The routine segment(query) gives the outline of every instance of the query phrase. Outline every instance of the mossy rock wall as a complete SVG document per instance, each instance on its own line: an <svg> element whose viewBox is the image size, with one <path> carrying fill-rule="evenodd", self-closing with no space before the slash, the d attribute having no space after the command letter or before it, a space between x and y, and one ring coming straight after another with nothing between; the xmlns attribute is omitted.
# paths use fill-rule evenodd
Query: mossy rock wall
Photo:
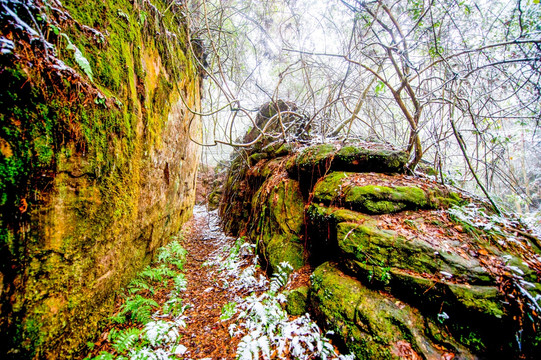
<svg viewBox="0 0 541 360"><path fill-rule="evenodd" d="M380 293L364 286L356 279L343 273L333 263L324 263L315 270L312 276L312 286L311 299L316 315L326 323L327 327L348 341L350 350L359 359L400 359L409 358L418 359L422 358L431 359L444 358L452 354L458 358L465 359L477 358L467 350L453 342L452 337L429 319L425 319L418 310L389 295ZM443 343L436 340L434 335L447 339L447 343Z"/></svg>
<svg viewBox="0 0 541 360"><path fill-rule="evenodd" d="M538 328L541 323L534 304L517 292L517 286L527 286L531 297L541 296L541 285L534 269L541 269L534 250L524 238L508 242L505 234L469 229L452 218L448 207L467 203L466 199L446 187L423 178L404 175L405 153L375 145L342 146L338 144L325 144L303 147L296 145L275 143L239 153L232 166L225 187L220 210L227 230L238 236L247 236L254 241L272 272L282 260L290 262L295 268L312 269L311 283L305 296L305 288L289 289L287 310L296 315L310 308L322 326L336 334L341 342L359 359L418 359L535 358L540 346ZM520 281L510 271L521 274ZM519 344L515 334L522 336Z"/></svg>
<svg viewBox="0 0 541 360"><path fill-rule="evenodd" d="M155 250L175 236L191 214L199 149L188 137L200 137L199 119L193 119L186 106L198 109L200 102L200 77L196 59L190 53L185 8L165 1L95 1L65 0L60 8L41 1L7 4L20 21L30 25L42 38L17 25L15 17L2 13L1 35L15 46L0 55L0 81L3 87L0 96L0 254L0 306L1 358L71 358L77 356L100 329L100 320L107 318L113 309L116 291L151 260ZM91 72L84 68L81 56L86 60Z"/></svg>

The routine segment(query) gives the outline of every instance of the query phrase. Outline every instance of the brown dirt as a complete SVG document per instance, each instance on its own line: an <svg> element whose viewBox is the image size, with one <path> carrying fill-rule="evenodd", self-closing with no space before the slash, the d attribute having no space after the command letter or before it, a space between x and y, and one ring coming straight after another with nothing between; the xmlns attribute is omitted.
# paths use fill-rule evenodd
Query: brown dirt
<svg viewBox="0 0 541 360"><path fill-rule="evenodd" d="M182 338L181 343L188 348L186 357L194 359L212 358L217 359L235 359L236 349L240 339L230 337L228 327L234 320L220 321L221 310L224 305L234 300L239 295L223 285L221 281L215 277L214 266L207 267L202 265L222 250L227 241L230 246L234 239L223 238L221 239L212 237L213 231L205 217L194 217L184 227L185 233L183 246L188 252L185 267L185 274L188 284L184 296L187 302L193 306L184 312L188 318L186 322L188 326L180 331Z"/></svg>
<svg viewBox="0 0 541 360"><path fill-rule="evenodd" d="M216 257L226 257L227 249L233 245L235 239L224 236L218 225L216 214L208 216L202 212L204 207L200 206L196 208L194 217L183 226L181 245L187 250L186 262L184 266L184 272L187 282L187 288L182 294L182 298L185 305L191 305L184 311L186 327L179 329L180 337L180 343L188 349L183 358L194 359L235 359L237 346L241 337L231 337L228 331L229 324L235 322L235 318L224 321L220 320L221 310L224 305L247 295L252 291L240 291L228 286L223 280L231 280L219 273L219 264L211 261ZM94 348L87 356L95 357L102 351L116 353L107 338L113 325L109 324L96 342ZM163 305L168 298L168 287L157 289L155 296L147 292L143 296L153 298L158 304ZM123 302L119 297L115 313L119 310ZM134 326L131 322L121 326L113 326L118 328ZM171 281L170 286L174 287Z"/></svg>

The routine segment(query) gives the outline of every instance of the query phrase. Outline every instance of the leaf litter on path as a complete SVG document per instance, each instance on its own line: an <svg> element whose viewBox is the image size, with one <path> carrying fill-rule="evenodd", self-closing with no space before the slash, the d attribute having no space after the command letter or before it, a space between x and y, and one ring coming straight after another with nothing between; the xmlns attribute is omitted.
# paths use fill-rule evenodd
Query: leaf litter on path
<svg viewBox="0 0 541 360"><path fill-rule="evenodd" d="M180 294L181 300L174 298L181 306L176 318L168 313L172 301L171 290L178 282L179 275L170 274L171 278L152 289L137 287L137 297L142 295L159 304L151 308L154 312L146 325L132 321L119 324L109 324L87 358L96 359L260 359L349 359L353 357L340 355L334 347L307 314L295 317L288 316L282 305L286 298L277 291L287 286L290 273L289 264L283 264L281 273L274 275L270 281L257 263L258 258L255 254L255 245L245 242L243 237L237 239L224 235L216 212L207 212L204 206L195 206L193 217L183 228L179 243L185 251L185 259L181 267L183 281ZM130 298L125 296L125 300L118 303L116 314L122 312ZM127 343L117 344L122 340L128 339ZM304 270L301 276L308 280ZM110 335L121 334L115 338Z"/></svg>

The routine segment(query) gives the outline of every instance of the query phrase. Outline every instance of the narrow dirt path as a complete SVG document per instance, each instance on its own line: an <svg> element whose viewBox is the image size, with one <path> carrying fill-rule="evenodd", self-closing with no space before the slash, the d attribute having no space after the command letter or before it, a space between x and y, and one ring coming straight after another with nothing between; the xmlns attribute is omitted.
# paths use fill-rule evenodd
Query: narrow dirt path
<svg viewBox="0 0 541 360"><path fill-rule="evenodd" d="M126 289L127 293L119 298L116 314L97 341L87 357L95 360L158 359L257 359L261 356L266 359L353 359L341 356L308 315L289 316L284 309L285 296L278 291L298 282L306 284L308 280L308 272L302 269L292 274L285 270L292 269L287 263L269 280L258 265L253 244L226 236L221 229L216 212L207 212L204 206L195 206L193 217L183 228L180 238L163 249L152 266L144 270ZM147 306L146 320L137 319L133 314L143 312L143 306ZM174 252L182 262L166 262ZM168 304L180 305L181 311L176 314ZM160 272L171 276L165 280L157 276ZM143 281L149 274L153 280L147 283Z"/></svg>
<svg viewBox="0 0 541 360"><path fill-rule="evenodd" d="M184 227L184 237L181 245L188 251L184 268L188 286L183 296L191 307L185 311L187 327L181 330L183 343L187 348L186 356L195 359L209 358L216 359L234 359L237 345L240 339L230 337L228 330L229 321L220 321L221 310L224 305L234 300L238 295L225 286L215 275L216 265L209 263L213 258L223 253L225 248L230 247L234 240L225 236L218 225L218 220L215 214L206 214L203 206L196 206L194 210L194 216Z"/></svg>

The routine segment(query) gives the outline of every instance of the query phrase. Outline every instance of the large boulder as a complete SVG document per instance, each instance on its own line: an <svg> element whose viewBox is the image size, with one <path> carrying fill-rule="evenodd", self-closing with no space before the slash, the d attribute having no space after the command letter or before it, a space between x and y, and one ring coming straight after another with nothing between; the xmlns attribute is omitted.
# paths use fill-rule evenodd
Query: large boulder
<svg viewBox="0 0 541 360"><path fill-rule="evenodd" d="M539 253L520 232L506 231L501 227L492 232L461 220L450 207L467 205L472 199L426 178L405 175L406 153L379 145L362 143L345 146L333 143L303 147L296 144L272 143L246 154L244 164L231 170L228 185L222 206L222 213L228 230L249 236L255 242L272 270L283 260L306 272L307 264L313 271L305 304L303 290L288 289L288 310L296 315L304 308L312 310L322 325L336 334L342 343L360 359L417 359L534 358L541 344L539 310L535 297L541 297L541 285L538 278L541 268ZM241 195L233 189L243 189Z"/></svg>
<svg viewBox="0 0 541 360"><path fill-rule="evenodd" d="M312 276L312 289L310 297L316 316L331 330L340 336L357 359L444 359L448 358L475 359L476 357L465 348L455 342L450 334L433 319L424 317L418 310L390 295L369 289L356 279L343 273L333 263L324 263L315 270Z"/></svg>
<svg viewBox="0 0 541 360"><path fill-rule="evenodd" d="M294 136L297 138L308 134L305 116L299 113L299 109L295 103L281 100L276 101L270 101L260 106L255 119L255 125L251 130L247 132L243 139L243 143L251 143L259 139L257 146L261 148L265 145L273 141L273 138L285 137L286 138Z"/></svg>

